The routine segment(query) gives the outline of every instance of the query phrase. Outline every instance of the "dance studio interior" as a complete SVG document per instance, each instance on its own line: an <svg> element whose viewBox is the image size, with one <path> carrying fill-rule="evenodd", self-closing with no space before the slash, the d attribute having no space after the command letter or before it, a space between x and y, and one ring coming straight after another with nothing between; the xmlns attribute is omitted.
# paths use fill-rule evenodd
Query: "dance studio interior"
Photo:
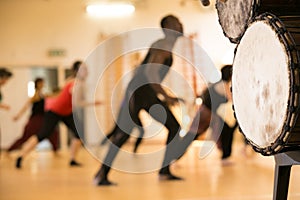
<svg viewBox="0 0 300 200"><path fill-rule="evenodd" d="M22 0L0 0L0 154L0 200L92 200L96 199L121 200L291 200L300 199L300 122L298 118L300 113L300 0L292 0ZM42 117L35 121L33 116L36 97L42 101ZM51 109L60 101L69 101L59 106L63 110L70 106L69 114L61 114ZM73 140L80 141L77 151L73 150ZM43 80L43 88L38 92L38 78ZM47 117L54 113L57 118L52 130L53 119ZM228 79L224 79L226 67L230 67ZM81 62L74 76L75 61ZM139 79L143 85L131 86ZM50 133L44 137L40 136L43 131ZM65 87L72 81L72 89ZM73 123L77 131L71 128ZM68 115L73 120L67 121ZM167 173L162 172L167 166Z"/></svg>

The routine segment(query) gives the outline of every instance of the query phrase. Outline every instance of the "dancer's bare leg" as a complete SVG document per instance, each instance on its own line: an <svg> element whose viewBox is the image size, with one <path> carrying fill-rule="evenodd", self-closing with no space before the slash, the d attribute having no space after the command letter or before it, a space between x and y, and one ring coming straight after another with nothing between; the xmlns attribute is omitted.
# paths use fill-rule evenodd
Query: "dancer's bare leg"
<svg viewBox="0 0 300 200"><path fill-rule="evenodd" d="M36 135L32 135L34 136L31 136L28 140L23 146L23 148L21 150L19 157L17 159L16 164L16 168L21 168L22 161L23 157L25 157L27 155L35 148L39 141L38 140L37 136Z"/></svg>
<svg viewBox="0 0 300 200"><path fill-rule="evenodd" d="M77 138L74 138L72 141L71 145L70 154L71 154L70 157L71 157L70 166L81 166L81 164L76 162L76 159L75 159L78 152L81 146L81 140Z"/></svg>

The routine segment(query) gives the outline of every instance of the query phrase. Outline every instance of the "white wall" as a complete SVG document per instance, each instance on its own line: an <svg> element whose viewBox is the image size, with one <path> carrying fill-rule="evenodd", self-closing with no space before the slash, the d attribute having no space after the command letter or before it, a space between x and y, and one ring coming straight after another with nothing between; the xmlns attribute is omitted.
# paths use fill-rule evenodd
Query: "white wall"
<svg viewBox="0 0 300 200"><path fill-rule="evenodd" d="M217 65L221 65L221 60L227 51L232 51L233 47L223 35L221 28L218 22L216 10L213 2L210 8L204 8L200 3L200 1L186 0L185 6L180 5L181 0L148 0L138 1L136 13L133 16L113 19L96 19L87 15L85 11L85 7L87 0L28 0L23 1L19 0L0 0L0 25L1 29L0 38L0 65L27 65L37 64L44 65L67 65L76 58L84 58L96 47L101 33L108 34L114 34L138 28L147 27L158 27L161 17L170 13L177 15L183 22L186 32L197 32L199 35L198 43L206 49ZM67 56L60 58L48 58L47 51L53 48L65 49Z"/></svg>

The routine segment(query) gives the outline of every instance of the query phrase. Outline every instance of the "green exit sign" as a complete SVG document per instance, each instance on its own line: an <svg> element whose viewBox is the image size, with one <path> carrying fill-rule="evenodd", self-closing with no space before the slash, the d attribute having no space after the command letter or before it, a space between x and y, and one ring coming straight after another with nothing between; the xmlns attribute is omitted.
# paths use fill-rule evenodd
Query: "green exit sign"
<svg viewBox="0 0 300 200"><path fill-rule="evenodd" d="M66 55L66 51L63 49L50 49L48 52L48 56L51 57L61 57Z"/></svg>

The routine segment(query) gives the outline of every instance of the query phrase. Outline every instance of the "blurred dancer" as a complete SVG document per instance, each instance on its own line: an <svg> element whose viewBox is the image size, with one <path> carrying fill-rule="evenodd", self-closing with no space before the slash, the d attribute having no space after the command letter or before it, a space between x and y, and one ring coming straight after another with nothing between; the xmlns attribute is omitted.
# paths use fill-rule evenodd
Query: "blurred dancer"
<svg viewBox="0 0 300 200"><path fill-rule="evenodd" d="M78 64L80 64L81 75L76 77L76 80L72 95L73 111L73 115L77 130L80 137L83 142L85 142L84 125L84 111L85 107L92 106L97 106L102 104L103 103L99 100L94 101L96 102L92 102L86 101L85 95L86 91L85 82L88 75L88 72L86 64L81 62L82 61L78 61Z"/></svg>
<svg viewBox="0 0 300 200"><path fill-rule="evenodd" d="M222 76L220 81L209 86L203 93L201 97L203 101L197 112L195 116L188 132L182 140L181 144L181 148L186 149L192 142L194 140L201 135L211 126L212 129L211 140L217 143L218 139L220 141L223 139L225 141L225 135L229 133L234 130L227 131L227 129L223 129L223 125L224 121L222 119L217 113L217 111L221 104L225 103L232 100L230 88L231 82L232 69L232 65L226 65L222 67L221 72ZM227 141L227 144L224 144L224 149L225 148L230 148L230 152L231 150L232 137L228 139L231 141ZM176 152L178 156L182 156L185 151L179 151L175 149L174 151ZM220 140L219 136L222 135L222 129L223 131L224 137ZM228 145L229 143L230 147L226 146L225 145Z"/></svg>
<svg viewBox="0 0 300 200"><path fill-rule="evenodd" d="M8 70L5 68L0 68L0 109L7 110L11 109L10 108L10 106L4 103L3 102L3 98L1 88L2 90L3 85L5 85L10 78L11 78L13 74ZM0 131L0 145L1 143L1 129Z"/></svg>
<svg viewBox="0 0 300 200"><path fill-rule="evenodd" d="M0 68L0 108L5 110L9 110L10 108L10 106L2 102L3 98L1 90L2 86L6 84L8 80L12 77L12 73L8 70L5 68Z"/></svg>
<svg viewBox="0 0 300 200"><path fill-rule="evenodd" d="M18 149L22 146L22 144L26 142L31 136L39 131L43 122L43 121L45 110L44 111L45 105L45 95L43 94L44 80L41 78L36 78L34 82L35 88L35 92L33 96L27 100L25 104L14 118L13 118L15 121L19 119L26 111L28 109L31 107L31 114L27 123L24 128L23 135L18 139L8 148L8 152ZM52 145L54 153L55 152L56 152L58 148L59 138L59 134L57 129L55 129L53 134L50 135L49 140Z"/></svg>
<svg viewBox="0 0 300 200"><path fill-rule="evenodd" d="M87 74L87 70L84 64L81 68L82 61L75 61L72 68L72 73L71 77L67 81L67 82L58 95L54 100L49 106L48 110L45 114L43 123L41 128L39 132L29 138L29 139L25 144L16 162L16 168L21 168L22 161L25 156L32 150L33 150L38 143L52 134L55 127L61 121L71 130L75 137L73 139L71 145L71 155L70 166L80 166L81 164L76 161L75 158L79 149L81 146L81 141L77 130L74 121L72 111L72 97L73 87L76 79L85 79Z"/></svg>
<svg viewBox="0 0 300 200"><path fill-rule="evenodd" d="M133 128L137 126L140 122L138 117L139 113L142 109L149 113L153 118L164 125L168 130L167 147L162 167L159 174L161 180L180 180L182 179L172 174L169 167L172 161L176 159L170 150L169 147L173 140L178 140L181 127L169 108L169 106L178 103L178 98L172 97L167 94L161 86L161 83L167 74L173 62L172 50L178 38L183 36L183 28L178 18L172 15L168 15L161 20L161 26L165 35L165 37L153 43L141 65L137 69L136 73L128 85L125 96L125 103L120 109L117 121L115 133L111 139L112 143L101 167L95 177L95 182L99 185L113 185L108 179L108 175L114 160L120 148L128 139ZM162 115L161 110L154 110L150 112L150 108L155 105L160 105L164 110L165 116Z"/></svg>

